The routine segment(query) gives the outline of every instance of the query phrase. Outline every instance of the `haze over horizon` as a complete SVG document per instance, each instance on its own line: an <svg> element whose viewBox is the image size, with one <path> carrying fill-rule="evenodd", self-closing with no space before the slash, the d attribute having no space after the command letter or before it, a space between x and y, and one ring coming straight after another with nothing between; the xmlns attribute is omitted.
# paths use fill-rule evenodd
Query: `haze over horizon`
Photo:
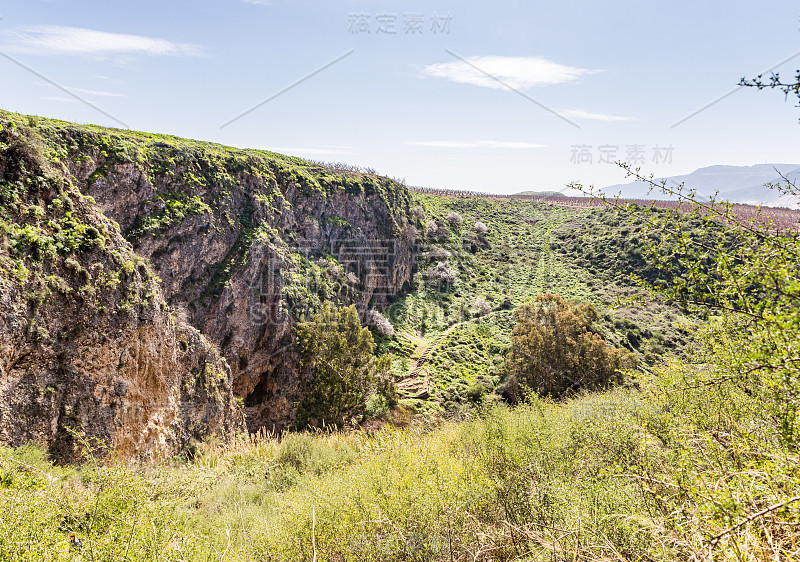
<svg viewBox="0 0 800 562"><path fill-rule="evenodd" d="M369 166L414 185L504 193L528 190L562 190L571 181L600 186L625 183L624 172L610 163L619 158L632 161L658 177L682 175L710 165L747 165L795 161L799 110L779 92L735 87L739 80L773 69L788 76L800 65L800 34L797 4L784 1L757 6L679 2L667 7L618 1L613 9L585 1L556 4L440 0L416 3L366 0L331 1L246 0L121 4L43 0L4 6L0 23L0 58L5 78L0 107L17 112L206 140L239 147L261 148L316 159Z"/></svg>

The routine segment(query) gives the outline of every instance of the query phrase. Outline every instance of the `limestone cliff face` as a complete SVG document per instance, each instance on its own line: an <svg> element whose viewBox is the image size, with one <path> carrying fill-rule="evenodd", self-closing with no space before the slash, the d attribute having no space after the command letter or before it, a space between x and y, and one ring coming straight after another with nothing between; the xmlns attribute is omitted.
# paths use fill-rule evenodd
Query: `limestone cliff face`
<svg viewBox="0 0 800 562"><path fill-rule="evenodd" d="M231 369L216 349L198 330L180 321L167 307L159 281L145 261L135 253L115 222L106 217L91 199L80 194L35 126L16 126L8 113L0 116L0 354L0 442L16 446L32 440L48 447L53 456L63 461L76 460L83 449L81 433L92 447L111 449L122 456L144 459L177 453L190 442L211 435L228 435L243 430L243 416L233 397Z"/></svg>
<svg viewBox="0 0 800 562"><path fill-rule="evenodd" d="M304 161L267 152L230 149L216 145L148 135L91 130L59 124L39 127L48 144L55 147L76 186L95 199L105 215L117 221L136 252L152 262L169 303L182 311L188 321L218 346L232 368L234 394L245 401L248 428L281 429L291 423L302 389L293 342L292 324L325 299L358 306L362 310L384 307L403 291L412 278L415 227L409 223L409 197L407 190L388 179L370 175L336 172Z"/></svg>

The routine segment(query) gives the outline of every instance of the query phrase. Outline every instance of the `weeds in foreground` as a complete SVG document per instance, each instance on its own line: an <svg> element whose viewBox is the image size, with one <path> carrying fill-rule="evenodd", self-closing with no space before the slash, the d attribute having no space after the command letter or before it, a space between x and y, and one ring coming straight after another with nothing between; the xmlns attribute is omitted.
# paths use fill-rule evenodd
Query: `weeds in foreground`
<svg viewBox="0 0 800 562"><path fill-rule="evenodd" d="M489 406L462 422L447 422L434 429L387 427L375 433L326 433L259 436L230 443L204 443L193 459L141 467L113 461L85 463L81 468L52 466L37 448L3 449L0 457L0 560L16 560L627 560L785 560L800 556L800 474L797 454L781 444L779 423L765 410L763 400L732 381L709 384L708 366L671 362L640 383L641 388L586 395L564 403L539 400L514 408ZM81 538L80 553L69 541L70 532Z"/></svg>

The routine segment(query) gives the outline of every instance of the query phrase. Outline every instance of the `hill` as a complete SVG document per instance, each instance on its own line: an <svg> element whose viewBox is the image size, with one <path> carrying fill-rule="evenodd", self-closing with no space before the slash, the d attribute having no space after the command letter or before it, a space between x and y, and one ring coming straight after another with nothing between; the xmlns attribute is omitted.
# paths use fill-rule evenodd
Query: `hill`
<svg viewBox="0 0 800 562"><path fill-rule="evenodd" d="M720 165L705 167L688 174L659 179L667 180L669 187L676 187L681 184L685 184L687 188L695 190L699 198L707 200L711 197L735 203L798 208L797 197L783 196L777 191L764 186L769 183L781 183L781 174L791 181L800 180L800 165L792 164L760 164L751 166L736 166ZM650 192L650 186L644 182L638 181L625 184L618 184L605 187L601 191L612 196L619 194L622 198L635 199L646 199L650 198L669 199L668 195Z"/></svg>
<svg viewBox="0 0 800 562"><path fill-rule="evenodd" d="M676 205L602 207L557 197L464 197L413 192L387 178L264 152L0 113L0 450L0 560L642 560L796 559L800 511L798 385L797 235L792 230L758 227L743 210L721 221ZM356 305L383 353L390 353L400 403L391 410L371 405L369 416L343 431L287 432L310 378L298 354L295 327L327 302ZM615 374L620 383L599 393L577 385L549 398L523 392L516 404L506 402L507 348L530 335L512 332L515 312L546 291L593 306L591 339L627 348L642 368ZM641 283L662 289L687 305L686 311L648 298ZM539 326L570 339L559 327L565 314ZM796 212L787 212L785 224L795 225Z"/></svg>
<svg viewBox="0 0 800 562"><path fill-rule="evenodd" d="M382 177L337 174L297 159L150 134L104 129L2 112L4 217L1 272L4 322L0 326L2 370L0 434L8 444L21 444L33 439L57 452L72 430L82 431L125 455L148 456L176 451L208 433L230 434L240 428L244 413L252 430L290 425L301 388L291 326L326 298L365 306L383 301L410 281L412 264L410 242L402 237L410 199L404 188ZM190 397L179 391L195 386L223 405L197 404L203 415L194 421ZM138 434L137 426L152 428L153 438L144 433L136 446L119 446L114 427ZM185 375L170 361L200 342L206 355L185 357L192 370ZM375 271L372 263L386 263L386 246L393 248L388 269ZM143 333L149 322L155 323L151 335Z"/></svg>
<svg viewBox="0 0 800 562"><path fill-rule="evenodd" d="M502 367L516 308L541 293L556 292L568 299L593 303L600 310L598 329L607 342L628 348L649 362L665 352L680 353L695 320L664 304L611 309L617 301L640 293L630 276L642 266L638 237L645 218L619 220L615 210L557 206L533 200L441 197L413 192L387 178L262 151L244 150L166 136L108 129L3 113L0 117L6 136L4 159L8 171L4 186L23 185L33 199L14 193L4 249L3 287L26 287L17 302L41 311L34 319L50 336L37 336L17 320L5 322L1 334L15 352L6 355L1 366L8 382L0 390L11 412L30 412L3 416L6 442L17 445L33 439L56 450L68 426L113 444L110 433L88 419L109 420L102 427L126 424L122 411L139 408L139 423L160 426L161 406L145 409L119 398L99 399L97 414L74 414L72 405L96 383L71 383L73 370L114 383L140 354L129 341L102 370L90 364L65 368L64 352L54 345L65 327L48 328L60 309L73 311L61 321L79 326L95 311L130 310L138 301L112 288L129 274L92 270L92 258L48 251L44 265L34 264L40 237L51 240L48 200L65 200L54 190L43 200L34 190L41 176L72 191L99 234L97 246L81 243L85 251L98 251L106 238L131 256L114 263L140 263L150 287L142 301L170 312L174 326L194 327L223 362L213 368L228 395L223 434L244 418L251 432L291 427L305 384L295 343L294 324L309 317L325 301L356 306L364 319L378 311L393 324L394 335L387 337L374 330L381 352L390 353L403 405L429 417L467 408L484 394L502 393ZM56 388L46 409L19 408L37 388ZM160 391L141 389L140 401L157 404L173 401ZM149 455L160 449L159 440L145 441L125 454ZM39 381L27 379L35 348L43 361ZM85 333L94 342L105 342L104 324L95 324ZM189 445L189 433L179 432L184 438L165 438L171 450ZM200 359L192 377L207 380L203 364L216 365L211 359ZM38 164L32 169L14 150L19 144ZM166 385L166 371L154 378L155 389ZM155 340L173 341L167 332L155 332ZM197 435L218 432L211 423ZM73 210L54 208L53 212L75 216ZM21 282L21 268L33 272ZM124 325L124 320L111 316L107 321Z"/></svg>
<svg viewBox="0 0 800 562"><path fill-rule="evenodd" d="M562 196L564 193L557 191L522 191L513 195L520 196Z"/></svg>
<svg viewBox="0 0 800 562"><path fill-rule="evenodd" d="M630 275L643 267L640 239L647 215L643 211L631 218L621 218L614 209L563 207L535 201L470 197L441 197L414 193L412 213L425 217L426 227L417 250L418 266L409 294L395 301L384 313L396 325L396 337L381 344L395 353L396 372L400 376L419 364L418 358L425 353L424 368L415 373L417 384L403 380L413 393L426 395L424 403L414 402L416 408L453 409L468 405L473 395L493 392L501 382L503 358L510 339L514 310L540 293L557 293L568 299L595 304L601 313L602 336L611 343L628 348L649 361L665 352L679 353L696 321L675 308L656 303L635 307L616 304L641 293ZM452 272L452 278L443 282L434 278L440 263ZM454 213L461 219L457 224L447 219Z"/></svg>
<svg viewBox="0 0 800 562"><path fill-rule="evenodd" d="M115 222L101 212L90 197L86 196L45 157L36 134L3 114L0 129L0 440L8 444L35 442L47 448L51 456L64 462L81 459L80 431L120 456L147 458L177 454L186 444L215 434L230 435L244 428L231 389L231 371L215 347L199 332L169 312L159 280L148 263L133 251Z"/></svg>

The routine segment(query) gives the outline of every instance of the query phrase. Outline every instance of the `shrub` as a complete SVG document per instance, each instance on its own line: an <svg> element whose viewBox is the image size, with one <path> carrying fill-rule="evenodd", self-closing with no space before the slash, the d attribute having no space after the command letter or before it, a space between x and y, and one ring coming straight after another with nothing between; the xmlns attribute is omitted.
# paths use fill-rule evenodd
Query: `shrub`
<svg viewBox="0 0 800 562"><path fill-rule="evenodd" d="M608 346L601 336L591 331L592 325L598 318L597 312L591 304L580 305L566 302L559 295L545 294L524 305L515 312L516 324L512 332L512 342L506 365L508 376L506 383L506 393L513 401L520 398L526 387L544 396L559 398L582 389L602 387L621 380L620 369L635 367L635 359L633 355L623 350Z"/></svg>
<svg viewBox="0 0 800 562"><path fill-rule="evenodd" d="M367 325L372 326L376 329L377 332L386 337L393 338L395 330L393 326L389 320L380 312L376 310L371 310L367 312Z"/></svg>
<svg viewBox="0 0 800 562"><path fill-rule="evenodd" d="M426 213L424 208L420 205L415 205L411 210L411 217L417 222L423 222L425 218Z"/></svg>
<svg viewBox="0 0 800 562"><path fill-rule="evenodd" d="M320 475L326 472L335 466L350 460L351 454L346 450L336 450L324 446L319 439L309 433L286 433L283 437L273 460L275 467L290 468L300 473L309 473Z"/></svg>
<svg viewBox="0 0 800 562"><path fill-rule="evenodd" d="M409 224L405 224L401 230L401 235L402 239L408 242L414 242L419 236L419 232L417 228Z"/></svg>
<svg viewBox="0 0 800 562"><path fill-rule="evenodd" d="M326 301L320 312L315 315L311 321L298 324L296 328L297 341L307 382L297 412L297 426L302 427L339 427L361 420L365 412L367 397L376 392L392 398L393 390L390 377L391 363L389 355L378 357L374 356L375 344L369 329L362 327L355 307L339 308Z"/></svg>
<svg viewBox="0 0 800 562"><path fill-rule="evenodd" d="M425 230L426 236L430 237L434 237L438 234L439 226L435 220L431 219L431 220L427 221Z"/></svg>
<svg viewBox="0 0 800 562"><path fill-rule="evenodd" d="M478 315L481 316L491 313L492 308L491 304L485 300L482 296L478 296L473 304L473 308Z"/></svg>
<svg viewBox="0 0 800 562"><path fill-rule="evenodd" d="M445 220L453 227L458 227L463 221L462 217L458 212L451 211L446 215Z"/></svg>
<svg viewBox="0 0 800 562"><path fill-rule="evenodd" d="M432 246L430 250L426 253L426 257L432 260L442 261L446 260L451 257L451 253L443 248L436 246Z"/></svg>
<svg viewBox="0 0 800 562"><path fill-rule="evenodd" d="M435 266L430 266L426 272L426 277L429 285L441 287L449 287L453 285L457 277L457 272L444 262L439 261Z"/></svg>

